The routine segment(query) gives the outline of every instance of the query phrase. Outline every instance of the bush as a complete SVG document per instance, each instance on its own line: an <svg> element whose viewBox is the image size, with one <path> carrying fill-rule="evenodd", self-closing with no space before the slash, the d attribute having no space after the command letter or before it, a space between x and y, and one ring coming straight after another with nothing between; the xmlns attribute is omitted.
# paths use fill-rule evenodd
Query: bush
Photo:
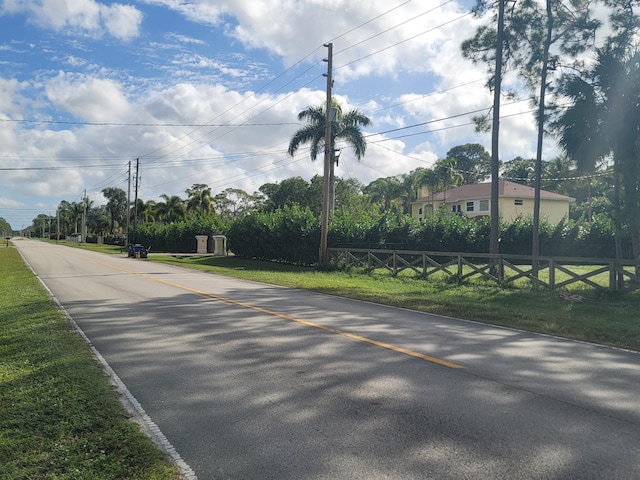
<svg viewBox="0 0 640 480"><path fill-rule="evenodd" d="M158 251L181 252L194 252L196 248L196 235L226 234L228 239L228 248L235 254L242 257L304 265L315 265L319 259L320 236L320 221L308 207L292 206L269 212L256 212L237 218L227 225L215 216L201 218L191 222L179 222L167 225L147 224L140 225L134 241ZM408 216L399 216L393 213L373 214L372 213L335 213L329 225L328 247L400 249L422 251L476 253L489 253L490 220L486 218L478 221L462 215L451 215L441 212L420 222ZM593 223L565 219L554 227L544 220L540 221L540 255L548 256L615 257L614 227L608 218L597 217ZM532 237L533 227L531 218L519 217L514 222L501 224L500 254L530 255L532 251ZM629 252L629 233L625 231L623 246Z"/></svg>
<svg viewBox="0 0 640 480"><path fill-rule="evenodd" d="M298 204L271 212L258 212L236 219L230 226L227 234L229 247L235 255L250 258L304 265L310 265L317 262L319 255L320 226L318 220L308 207L302 208Z"/></svg>
<svg viewBox="0 0 640 480"><path fill-rule="evenodd" d="M227 227L217 216L201 217L192 222L179 222L163 225L152 223L138 225L135 234L132 227L130 233L131 243L139 243L147 247L151 247L153 251L184 253L196 252L196 235L207 235L224 234Z"/></svg>

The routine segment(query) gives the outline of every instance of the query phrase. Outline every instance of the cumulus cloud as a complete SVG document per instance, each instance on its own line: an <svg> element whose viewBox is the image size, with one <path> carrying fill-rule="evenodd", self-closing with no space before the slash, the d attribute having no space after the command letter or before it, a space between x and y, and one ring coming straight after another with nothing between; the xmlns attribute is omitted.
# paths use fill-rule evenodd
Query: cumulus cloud
<svg viewBox="0 0 640 480"><path fill-rule="evenodd" d="M42 28L70 34L81 33L91 36L98 37L106 33L118 39L126 41L138 36L143 14L133 6L118 4L109 5L90 0L50 0L35 2L20 0L5 0L0 12L6 14L24 14L28 16L31 22Z"/></svg>
<svg viewBox="0 0 640 480"><path fill-rule="evenodd" d="M129 105L119 84L112 80L83 75L76 75L60 72L58 76L49 81L46 87L46 92L50 101L60 108L90 122L113 122L125 117L129 109Z"/></svg>
<svg viewBox="0 0 640 480"><path fill-rule="evenodd" d="M378 178L406 173L419 167L429 167L453 146L471 141L489 147L490 135L476 134L470 124L473 111L491 107L491 93L483 86L487 75L484 68L461 58L460 41L472 35L478 21L467 15L459 2L415 2L395 9L384 0L260 0L138 0L137 7L97 0L42 0L35 2L4 0L1 14L20 14L31 22L29 33L43 28L67 34L62 40L46 35L18 39L21 45L33 41L32 53L12 57L16 78L0 78L0 119L25 117L64 122L58 123L0 123L0 156L16 155L25 166L74 166L69 170L10 171L0 183L17 197L26 191L55 206L62 199L74 202L84 190L98 203L104 202L99 191L107 185L126 189L127 162L141 159L141 199L156 199L162 193L184 196L184 190L194 183L207 183L216 193L233 186L254 193L261 185L297 175L307 179L323 172L322 161L311 162L306 145L292 158L286 152L292 134L302 126L296 115L306 107L324 104L326 41L334 42L334 95L346 111L356 107L375 122L365 131L369 144L365 158L358 161L348 147L343 148L337 175L359 179L365 185ZM502 125L501 157L529 156L536 127L525 103L507 109ZM152 19L163 18L157 25L142 24L143 12L153 9ZM107 35L127 42L92 41Z"/></svg>
<svg viewBox="0 0 640 480"><path fill-rule="evenodd" d="M142 20L142 13L134 7L129 5L114 4L110 6L101 5L100 12L100 16L107 31L116 38L122 40L127 41L138 36L140 27Z"/></svg>

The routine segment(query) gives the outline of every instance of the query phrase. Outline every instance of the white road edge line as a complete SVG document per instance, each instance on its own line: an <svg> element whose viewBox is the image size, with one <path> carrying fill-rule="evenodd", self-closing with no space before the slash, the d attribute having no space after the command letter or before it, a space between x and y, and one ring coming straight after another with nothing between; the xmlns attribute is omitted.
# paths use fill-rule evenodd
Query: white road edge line
<svg viewBox="0 0 640 480"><path fill-rule="evenodd" d="M21 254L24 262L35 276L75 330L83 339L92 353L102 366L110 381L116 388L120 395L120 401L131 416L131 420L139 425L143 433L147 435L161 451L167 455L176 466L185 480L197 480L196 474L180 455L159 428L147 414L142 406L128 389L108 363L95 347L90 340L54 295Z"/></svg>

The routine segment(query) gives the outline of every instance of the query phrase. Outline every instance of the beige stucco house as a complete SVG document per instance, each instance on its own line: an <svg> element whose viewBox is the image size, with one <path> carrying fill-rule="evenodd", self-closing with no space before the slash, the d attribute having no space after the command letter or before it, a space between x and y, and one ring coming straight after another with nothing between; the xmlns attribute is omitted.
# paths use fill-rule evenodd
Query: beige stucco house
<svg viewBox="0 0 640 480"><path fill-rule="evenodd" d="M443 208L450 213L461 213L473 218L481 218L490 215L491 207L491 183L481 183L465 185L431 195L422 196L411 203L412 216L421 221L427 216ZM519 216L533 216L534 200L534 188L502 179L499 183L499 212L502 219L508 222L512 221ZM540 213L540 218L545 220L554 225L569 215L569 204L575 200L571 197L547 191L541 190Z"/></svg>

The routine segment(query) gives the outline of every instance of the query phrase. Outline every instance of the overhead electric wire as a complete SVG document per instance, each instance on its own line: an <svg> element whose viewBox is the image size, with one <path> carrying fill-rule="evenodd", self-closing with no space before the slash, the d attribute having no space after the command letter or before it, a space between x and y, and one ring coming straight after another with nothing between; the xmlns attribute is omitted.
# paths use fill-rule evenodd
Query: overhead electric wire
<svg viewBox="0 0 640 480"><path fill-rule="evenodd" d="M351 44L347 47L333 53L337 55L362 44L372 39L384 34L421 17L438 9L449 3L455 0L448 0L448 1L431 9L419 14L389 28L367 38L355 43Z"/></svg>
<svg viewBox="0 0 640 480"><path fill-rule="evenodd" d="M205 124L163 124L147 124L143 123L133 124L111 124L111 126L129 126L152 127L158 126L196 128L190 132L175 140L159 148L146 153L140 156L152 162L157 166L162 165L168 165L175 162L181 162L177 159L173 160L168 160L168 158L192 144L213 133L217 130L224 127L235 128L250 126L258 126L261 124L250 124L246 122L238 125L226 123L216 125L211 122L245 102L257 94L265 89L279 78L283 76L305 60L307 58L320 49L320 46L305 57L273 79L261 88L251 95L247 95L238 103ZM152 154L158 152L179 141L190 136L199 130L209 127L215 127L214 129L197 138L191 142L169 153L157 156L154 160ZM378 51L365 56L336 68L342 68L372 56L409 41L443 26L447 25L468 15L467 14L444 23L427 31L406 39L402 41ZM335 38L338 39L345 36L363 26L368 24L381 17L411 2L411 0L409 0L387 11ZM402 128L414 128L464 115L464 114L457 115L438 120L433 120ZM183 159L186 155L201 148L202 146L183 154L178 158L183 158L182 163L190 162L191 163L198 163L199 159ZM317 62L285 85L288 85L317 66ZM252 119L269 111L269 109L288 98L288 95L283 99L252 117ZM256 107L267 99L263 99L262 101L238 114L234 119ZM383 132L369 134L369 136L382 135L400 130L402 129L394 129ZM88 122L84 123L68 122L75 124L87 125L106 126L101 124ZM292 123L282 123L278 124L263 124L269 126L278 125L276 126L291 125L295 125ZM266 166L263 168L279 168L286 165L278 165L273 164ZM379 33L368 39L369 40L397 27L396 26ZM231 132L227 132L206 143L208 144ZM404 136L409 136L430 133L430 131L426 132L421 132ZM255 169L259 172L250 176L260 175L262 169ZM320 77L313 77L315 78L304 86L308 85ZM337 53L341 53L353 47L349 47ZM438 7L441 7L451 2L446 2ZM230 154L226 154L221 158L227 158ZM395 138L385 139L379 141L385 141L394 139ZM442 92L434 92L428 95L431 95ZM444 127L447 128L456 128L456 126ZM467 115L475 113L476 111L467 113ZM70 166L60 168L75 168ZM243 160L249 156L238 159ZM161 162L166 158L166 163ZM245 174L236 176L248 176ZM63 124L66 122L55 122ZM279 89L276 92L285 87L284 86ZM391 106L384 109L395 107ZM403 24L409 21L407 19ZM201 161L207 161L205 158ZM283 160L275 163L281 163ZM99 168L99 166L95 166L94 168ZM409 103L409 101L403 103ZM464 125L470 125L468 123ZM424 13L419 15L424 15Z"/></svg>
<svg viewBox="0 0 640 480"><path fill-rule="evenodd" d="M413 0L408 0L388 10L353 28L331 39L329 42L334 42L339 39L349 34L382 17L394 11L411 2Z"/></svg>
<svg viewBox="0 0 640 480"><path fill-rule="evenodd" d="M336 67L334 67L334 70L338 70L378 54L419 37L426 34L459 20L472 14L472 11L462 15L437 26L425 31L403 40L376 51L354 60Z"/></svg>
<svg viewBox="0 0 640 480"><path fill-rule="evenodd" d="M8 122L19 123L48 124L79 125L88 126L139 127L203 127L212 126L217 127L270 126L299 125L299 122L287 122L259 123L249 124L245 123L239 124L227 124L229 123L215 124L208 123L202 124L161 123L143 123L139 122L127 123L101 122L64 121L42 120L19 119L0 119L0 123L10 123Z"/></svg>
<svg viewBox="0 0 640 480"><path fill-rule="evenodd" d="M346 35L360 28L369 23L370 23L376 19L381 17L385 15L410 2L411 0L403 3L391 9L356 27L335 38L336 39ZM261 91L278 78L282 76L291 69L299 64L318 50L321 47L318 47L297 62L293 66L286 70L277 77L271 81L266 85L260 89L258 89L256 93ZM199 128L183 136L164 146L149 153L154 153L165 148L170 145L188 136L192 133L203 127L199 127ZM214 118L218 118L223 114L228 112L242 103L255 95L255 93L250 96L246 97L240 102L234 106L231 107L221 114ZM186 146L190 145L194 143L217 130L215 129L203 135L202 135L191 142L189 142ZM236 118L241 115L254 108L265 100L263 99L262 101L237 115L233 118ZM303 75L299 75L279 89L276 92L280 90L290 83L299 78ZM210 143L229 133L228 131L227 133L209 141L208 143ZM311 68L313 68L318 64L317 63L313 65L308 69L303 72L303 74L308 72ZM183 146L173 151L172 154L186 147ZM251 118L255 118L259 115L269 110L268 109L261 112L257 115ZM439 8L453 0L449 0L443 4L436 8ZM139 157L146 157L151 154L144 154ZM428 31L432 31L440 27L435 27ZM307 85L315 81L315 77L312 81L307 83ZM408 39L399 43L403 43L411 39ZM446 23L442 25L445 25L451 22L446 22ZM275 105L273 105L268 108L271 108ZM426 31L422 33L427 33ZM370 56L374 54L368 55ZM405 23L407 22L402 22ZM394 28L396 27L391 27ZM203 147L198 147L201 148ZM166 154L169 155L171 154Z"/></svg>

